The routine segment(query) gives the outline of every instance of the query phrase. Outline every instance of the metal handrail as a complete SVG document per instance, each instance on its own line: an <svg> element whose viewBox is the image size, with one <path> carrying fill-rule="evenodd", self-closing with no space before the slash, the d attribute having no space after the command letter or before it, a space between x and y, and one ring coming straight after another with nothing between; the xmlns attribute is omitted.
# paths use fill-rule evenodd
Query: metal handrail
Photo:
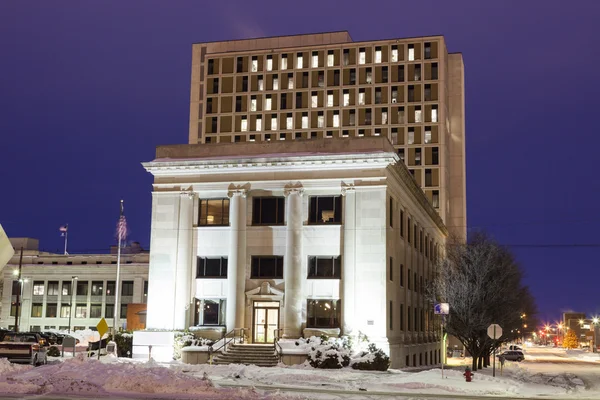
<svg viewBox="0 0 600 400"><path fill-rule="evenodd" d="M280 362L282 361L283 350L280 344L279 345L280 334L283 330L283 328L279 328L274 330L274 350L277 354Z"/></svg>
<svg viewBox="0 0 600 400"><path fill-rule="evenodd" d="M239 343L244 343L244 336L245 328L235 328L223 335L221 339L223 342L218 348L214 349L212 345L209 348L209 360L211 365L213 358L213 353L217 352L223 348L227 351L227 347L232 341L234 345L237 339ZM236 334L237 331L239 331L239 335Z"/></svg>

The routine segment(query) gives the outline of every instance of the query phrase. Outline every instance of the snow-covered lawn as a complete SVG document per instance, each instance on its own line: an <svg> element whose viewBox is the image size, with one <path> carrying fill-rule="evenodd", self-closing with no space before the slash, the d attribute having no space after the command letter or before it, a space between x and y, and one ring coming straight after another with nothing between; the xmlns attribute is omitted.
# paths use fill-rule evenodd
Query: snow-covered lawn
<svg viewBox="0 0 600 400"><path fill-rule="evenodd" d="M468 359L450 359L455 365L444 371L444 379L441 370L369 372L346 368L339 370L317 370L307 365L288 367L265 368L239 365L216 366L206 365L188 365L177 362L158 364L153 361L143 362L102 356L101 361L81 357L60 359L53 359L49 365L36 368L11 364L0 358L0 394L19 394L36 395L43 394L102 397L149 397L213 399L245 399L286 398L272 389L280 388L282 392L290 391L289 398L333 398L319 391L337 391L334 398L364 399L364 393L382 392L415 395L419 393L454 395L472 395L526 397L600 398L600 386L587 383L593 381L600 382L600 361L583 361L594 357L589 353L554 350L550 352L527 352L527 361L520 363L506 362L501 376L499 368L494 378L491 368L475 372L473 382L466 383L462 374ZM290 393L293 388L312 389L312 393Z"/></svg>

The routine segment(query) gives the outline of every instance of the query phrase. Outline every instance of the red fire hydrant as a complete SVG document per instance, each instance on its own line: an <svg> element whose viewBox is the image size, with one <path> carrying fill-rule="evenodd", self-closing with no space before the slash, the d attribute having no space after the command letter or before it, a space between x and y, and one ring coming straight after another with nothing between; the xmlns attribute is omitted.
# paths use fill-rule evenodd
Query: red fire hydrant
<svg viewBox="0 0 600 400"><path fill-rule="evenodd" d="M473 374L468 366L467 366L463 375L465 376L466 382L471 382Z"/></svg>

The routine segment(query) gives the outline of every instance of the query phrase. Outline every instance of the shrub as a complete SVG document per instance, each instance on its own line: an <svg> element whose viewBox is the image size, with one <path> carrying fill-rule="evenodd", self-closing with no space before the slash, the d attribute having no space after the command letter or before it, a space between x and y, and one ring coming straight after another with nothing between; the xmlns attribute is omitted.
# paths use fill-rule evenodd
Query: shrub
<svg viewBox="0 0 600 400"><path fill-rule="evenodd" d="M184 331L175 331L174 345L173 352L173 359L177 360L181 358L181 350L186 347L195 346L210 346L215 343L212 340L204 338L196 338L194 334L186 330Z"/></svg>
<svg viewBox="0 0 600 400"><path fill-rule="evenodd" d="M54 357L60 357L61 355L61 351L55 346L51 346L47 351L47 356Z"/></svg>
<svg viewBox="0 0 600 400"><path fill-rule="evenodd" d="M128 331L121 331L116 333L114 340L111 333L109 336L107 341L114 341L117 346L117 353L118 357L125 357L132 358L132 346L133 336L132 332Z"/></svg>
<svg viewBox="0 0 600 400"><path fill-rule="evenodd" d="M371 343L368 347L368 351L359 353L358 358L352 360L352 364L351 365L353 369L364 370L369 370L386 371L389 367L390 363L390 359L382 350L377 348L375 344Z"/></svg>
<svg viewBox="0 0 600 400"><path fill-rule="evenodd" d="M348 366L350 362L350 350L346 347L348 343L342 339L328 338L323 335L320 339L314 338L309 338L309 343L313 344L310 351L307 356L307 359L310 365L315 368L332 369L338 369Z"/></svg>

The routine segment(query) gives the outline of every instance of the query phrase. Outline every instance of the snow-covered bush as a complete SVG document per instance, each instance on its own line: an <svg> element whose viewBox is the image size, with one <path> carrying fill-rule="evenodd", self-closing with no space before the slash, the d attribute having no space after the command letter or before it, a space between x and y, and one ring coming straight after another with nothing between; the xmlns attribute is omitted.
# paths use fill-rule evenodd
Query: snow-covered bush
<svg viewBox="0 0 600 400"><path fill-rule="evenodd" d="M344 340L343 338L328 338L323 335L319 339L313 336L306 341L306 339L301 339L295 344L300 345L302 340L311 344L311 349L307 355L307 359L311 366L315 368L332 369L338 369L348 366L350 362L350 354L351 350L348 346L348 340Z"/></svg>
<svg viewBox="0 0 600 400"><path fill-rule="evenodd" d="M127 357L131 358L132 352L133 333L130 331L120 331L116 333L114 339L110 334L107 341L114 341L117 346L117 357Z"/></svg>
<svg viewBox="0 0 600 400"><path fill-rule="evenodd" d="M174 341L173 359L177 360L181 358L181 350L186 347L195 346L208 346L213 345L214 341L204 338L196 338L194 334L186 330L187 331L174 331L175 336Z"/></svg>
<svg viewBox="0 0 600 400"><path fill-rule="evenodd" d="M372 342L368 347L368 351L364 351L359 353L357 357L351 360L351 366L353 369L364 370L372 370L385 371L389 368L390 360L383 350L377 348Z"/></svg>
<svg viewBox="0 0 600 400"><path fill-rule="evenodd" d="M60 357L61 355L61 353L57 346L51 346L47 351L47 356L54 357Z"/></svg>

